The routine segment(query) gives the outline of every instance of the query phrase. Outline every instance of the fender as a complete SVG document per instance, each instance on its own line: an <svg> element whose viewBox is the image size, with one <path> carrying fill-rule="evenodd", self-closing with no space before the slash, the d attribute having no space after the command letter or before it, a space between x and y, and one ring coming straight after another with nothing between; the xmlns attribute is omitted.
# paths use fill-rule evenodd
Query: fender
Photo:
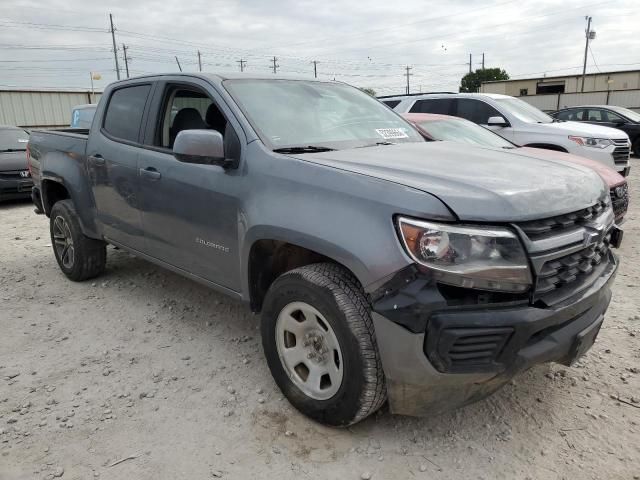
<svg viewBox="0 0 640 480"><path fill-rule="evenodd" d="M84 165L84 155L79 156L72 153L64 154L60 152L48 152L42 165L41 178L41 187L48 181L60 184L66 189L75 206L83 233L89 237L101 240L102 236L96 222L97 218L95 204ZM48 202L46 188L41 188L42 199L45 209ZM50 212L48 208L45 212L48 216Z"/></svg>
<svg viewBox="0 0 640 480"><path fill-rule="evenodd" d="M358 256L339 245L315 236L281 227L270 225L256 225L248 230L241 240L242 244L241 257L242 287L243 297L247 302L250 298L249 275L249 259L252 247L258 240L273 240L285 242L311 250L332 260L344 266L352 272L365 288L367 284L372 283L372 273Z"/></svg>

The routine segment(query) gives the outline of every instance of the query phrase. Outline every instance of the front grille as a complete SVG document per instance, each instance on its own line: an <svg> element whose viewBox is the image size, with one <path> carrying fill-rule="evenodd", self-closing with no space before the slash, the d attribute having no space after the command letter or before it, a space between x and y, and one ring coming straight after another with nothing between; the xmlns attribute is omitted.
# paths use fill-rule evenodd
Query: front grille
<svg viewBox="0 0 640 480"><path fill-rule="evenodd" d="M563 288L586 278L596 267L606 260L609 252L610 234L606 234L601 241L574 253L558 258L549 261L544 264L537 276L537 281L535 289L536 295L543 295L555 290Z"/></svg>
<svg viewBox="0 0 640 480"><path fill-rule="evenodd" d="M624 184L610 189L610 195L615 218L617 220L623 216L626 212L628 208L629 202L629 197L628 184L624 182Z"/></svg>
<svg viewBox="0 0 640 480"><path fill-rule="evenodd" d="M513 332L513 327L498 327L496 328L449 328L442 331L438 345L438 355L446 370L449 371L458 368L480 367L494 364Z"/></svg>
<svg viewBox="0 0 640 480"><path fill-rule="evenodd" d="M627 139L623 138L624 139L612 139L612 142L617 146L628 146L629 143Z"/></svg>
<svg viewBox="0 0 640 480"><path fill-rule="evenodd" d="M16 170L12 171L0 171L0 179L8 180L19 179L25 179L30 178L29 176L25 177L22 177L21 174L22 170ZM23 170L27 172L29 171L25 170Z"/></svg>
<svg viewBox="0 0 640 480"><path fill-rule="evenodd" d="M629 159L630 155L630 148L628 145L624 147L616 147L612 153L613 160L616 165L626 165Z"/></svg>
<svg viewBox="0 0 640 480"><path fill-rule="evenodd" d="M564 230L574 227L583 225L598 216L607 206L604 201L582 210L545 219L526 222L518 224L520 228L527 236L530 240L534 240L551 235L560 233Z"/></svg>

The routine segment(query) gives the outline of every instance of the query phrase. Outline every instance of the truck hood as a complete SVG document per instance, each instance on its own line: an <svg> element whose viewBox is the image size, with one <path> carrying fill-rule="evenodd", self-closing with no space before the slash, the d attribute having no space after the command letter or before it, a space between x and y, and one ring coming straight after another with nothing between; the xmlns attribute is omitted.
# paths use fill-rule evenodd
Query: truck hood
<svg viewBox="0 0 640 480"><path fill-rule="evenodd" d="M468 145L445 141L410 143L296 155L299 159L382 179L426 192L436 196L448 206L460 220L484 222L506 222L538 219L578 210L591 206L606 195L605 185L596 173L584 167L552 160L538 159L509 150L473 147Z"/></svg>
<svg viewBox="0 0 640 480"><path fill-rule="evenodd" d="M628 135L624 132L618 129L581 122L561 121L560 122L533 124L537 132L545 131L551 134L560 135L571 135L588 137L612 139L627 139Z"/></svg>
<svg viewBox="0 0 640 480"><path fill-rule="evenodd" d="M518 149L518 153L530 156L536 158L555 160L563 162L567 162L584 166L594 170L605 182L609 188L611 188L626 183L626 179L614 170L600 162L583 157L567 153L545 149L526 147L522 147Z"/></svg>
<svg viewBox="0 0 640 480"><path fill-rule="evenodd" d="M0 152L0 171L6 171L27 170L28 168L25 151L19 151L17 152Z"/></svg>

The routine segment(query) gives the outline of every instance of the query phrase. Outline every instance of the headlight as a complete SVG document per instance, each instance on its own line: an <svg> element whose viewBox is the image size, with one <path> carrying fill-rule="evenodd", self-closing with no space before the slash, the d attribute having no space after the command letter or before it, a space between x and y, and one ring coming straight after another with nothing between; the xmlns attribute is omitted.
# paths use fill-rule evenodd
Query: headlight
<svg viewBox="0 0 640 480"><path fill-rule="evenodd" d="M399 230L405 247L409 254L418 264L427 269L440 282L467 288L513 292L525 292L531 285L532 279L525 253L521 244L515 234L503 228L468 227L434 223L398 217Z"/></svg>
<svg viewBox="0 0 640 480"><path fill-rule="evenodd" d="M587 146L597 148L605 148L613 144L612 140L608 139L576 136L569 136L568 138L573 141L579 145L583 146Z"/></svg>

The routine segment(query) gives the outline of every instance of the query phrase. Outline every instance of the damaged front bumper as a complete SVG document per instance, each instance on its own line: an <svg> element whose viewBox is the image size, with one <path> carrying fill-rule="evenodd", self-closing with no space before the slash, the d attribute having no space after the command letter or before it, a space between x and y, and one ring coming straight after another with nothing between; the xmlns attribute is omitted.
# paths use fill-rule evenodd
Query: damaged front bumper
<svg viewBox="0 0 640 480"><path fill-rule="evenodd" d="M612 253L611 260L596 281L587 288L561 303L548 307L539 307L526 302L506 302L507 306L494 303L446 307L436 286L414 277L404 279L405 286L374 304L373 317L380 354L387 381L389 404L393 413L417 416L425 416L453 409L487 397L506 383L517 373L544 362L557 362L569 365L587 351L594 342L611 299L611 286L618 264Z"/></svg>

